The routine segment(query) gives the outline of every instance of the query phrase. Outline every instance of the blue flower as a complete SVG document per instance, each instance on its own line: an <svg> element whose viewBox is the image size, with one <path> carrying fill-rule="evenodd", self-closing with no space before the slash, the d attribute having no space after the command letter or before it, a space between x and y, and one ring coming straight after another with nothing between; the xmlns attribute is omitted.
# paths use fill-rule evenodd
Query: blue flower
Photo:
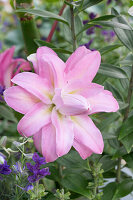
<svg viewBox="0 0 133 200"><path fill-rule="evenodd" d="M8 175L13 171L10 169L10 165L7 165L7 162L3 157L4 161L3 159L3 163L0 164L0 174L7 175ZM0 178L1 179L2 179L1 175ZM2 160L2 159L1 158L1 160Z"/></svg>
<svg viewBox="0 0 133 200"><path fill-rule="evenodd" d="M18 187L22 189L22 190L28 192L26 191L33 190L34 186L33 188L33 185L29 185L25 187L20 187L22 186L17 185Z"/></svg>
<svg viewBox="0 0 133 200"><path fill-rule="evenodd" d="M16 174L18 173L23 174L25 174L24 169L25 169L25 165L22 169L22 166L20 162L19 161L15 163L17 164L15 165L13 165L13 169Z"/></svg>
<svg viewBox="0 0 133 200"><path fill-rule="evenodd" d="M30 163L26 163L28 169L31 174L28 178L28 181L31 183L35 182L41 179L47 175L50 175L49 168L44 168L40 169L41 165L45 165L46 164L45 160L46 159L42 157L38 157L40 156L36 153L35 152L32 158L32 159L35 163L35 165L33 165Z"/></svg>

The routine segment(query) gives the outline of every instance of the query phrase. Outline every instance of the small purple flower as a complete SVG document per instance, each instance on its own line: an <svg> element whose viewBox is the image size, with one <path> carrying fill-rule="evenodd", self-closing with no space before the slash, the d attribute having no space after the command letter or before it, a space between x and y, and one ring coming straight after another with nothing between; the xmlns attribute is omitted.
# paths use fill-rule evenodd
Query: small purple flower
<svg viewBox="0 0 133 200"><path fill-rule="evenodd" d="M93 40L92 38L89 42L79 46L85 46L86 48L92 50L90 51L95 51L95 49L91 49L90 47L93 42Z"/></svg>
<svg viewBox="0 0 133 200"><path fill-rule="evenodd" d="M92 20L96 18L97 14L96 14L92 12L89 14L89 18Z"/></svg>
<svg viewBox="0 0 133 200"><path fill-rule="evenodd" d="M36 153L35 152L32 158L32 159L35 163L35 165L33 165L30 163L26 163L28 169L31 174L28 178L28 181L31 183L35 182L41 179L47 175L50 175L49 168L44 168L40 169L41 165L45 165L46 164L45 159L46 158L41 157Z"/></svg>
<svg viewBox="0 0 133 200"><path fill-rule="evenodd" d="M5 89L3 86L0 86L0 95L3 95L3 93Z"/></svg>
<svg viewBox="0 0 133 200"><path fill-rule="evenodd" d="M89 35L94 34L95 33L95 29L94 31L95 27L90 27L92 28L87 29L86 34Z"/></svg>
<svg viewBox="0 0 133 200"><path fill-rule="evenodd" d="M112 1L113 0L108 0L107 3L108 6ZM116 1L118 0L114 0Z"/></svg>
<svg viewBox="0 0 133 200"><path fill-rule="evenodd" d="M29 185L25 187L24 188L18 185L17 184L18 187L22 189L22 190L28 192L26 191L33 190L34 186L33 188L33 185Z"/></svg>
<svg viewBox="0 0 133 200"><path fill-rule="evenodd" d="M7 165L7 163L5 159L3 164L0 164L0 174L7 175L8 175L13 171L10 169L10 165ZM0 178L1 179L2 179L1 175Z"/></svg>
<svg viewBox="0 0 133 200"><path fill-rule="evenodd" d="M107 42L111 42L114 38L115 36L115 32L111 30L102 30L101 34L102 34Z"/></svg>
<svg viewBox="0 0 133 200"><path fill-rule="evenodd" d="M20 162L19 161L15 163L17 164L15 165L13 165L13 170L17 175L17 173L24 174L25 174L24 169L25 169L25 165L22 169L22 166Z"/></svg>
<svg viewBox="0 0 133 200"><path fill-rule="evenodd" d="M2 42L0 40L0 50L2 50L2 46L3 46Z"/></svg>

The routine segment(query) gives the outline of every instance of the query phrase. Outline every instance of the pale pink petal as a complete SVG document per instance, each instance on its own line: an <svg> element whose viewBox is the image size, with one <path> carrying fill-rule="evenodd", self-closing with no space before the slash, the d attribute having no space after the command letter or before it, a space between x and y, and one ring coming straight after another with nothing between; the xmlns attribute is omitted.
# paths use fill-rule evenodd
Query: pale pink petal
<svg viewBox="0 0 133 200"><path fill-rule="evenodd" d="M49 124L48 125L43 127L42 130L42 153L45 158L47 162L51 162L55 161L58 157L56 153L56 131L54 126L51 123Z"/></svg>
<svg viewBox="0 0 133 200"><path fill-rule="evenodd" d="M56 89L55 92L55 94L52 101L56 106L56 110L57 108L61 114L66 115L77 115L83 113L85 113L89 108L89 103L88 105L87 101L83 96L75 94L71 94L61 93L61 89Z"/></svg>
<svg viewBox="0 0 133 200"><path fill-rule="evenodd" d="M66 74L65 75L65 80L69 83L70 80L74 80L79 79L83 81L85 81L89 83L92 81L96 74L98 70L100 65L101 59L100 53L97 51L93 51L86 54L81 58L79 56L79 60L75 63L71 69L67 70L65 70Z"/></svg>
<svg viewBox="0 0 133 200"><path fill-rule="evenodd" d="M91 114L99 112L114 112L118 111L119 107L118 103L114 97L113 97L111 92L106 90L104 90L104 91L94 96L90 97L87 99L89 104L90 104L90 109L89 114Z"/></svg>
<svg viewBox="0 0 133 200"><path fill-rule="evenodd" d="M102 136L99 130L95 125L91 119L86 115L78 115L80 116L75 116L71 117L72 120L74 124L74 137L76 141L80 144L86 146L84 147L91 149L89 150L95 153L100 154L101 154L103 150L104 145L103 141Z"/></svg>
<svg viewBox="0 0 133 200"><path fill-rule="evenodd" d="M75 81L71 81L67 84L66 85L64 88L64 91L69 94L78 94L84 96L86 98L87 98L91 96L93 96L103 91L104 89L104 87L98 84L94 83L89 83L85 81L77 80L73 80Z"/></svg>
<svg viewBox="0 0 133 200"><path fill-rule="evenodd" d="M33 138L34 144L37 150L41 155L42 153L42 130L41 128L38 132L33 135Z"/></svg>
<svg viewBox="0 0 133 200"><path fill-rule="evenodd" d="M24 117L20 120L17 127L18 131L21 135L23 135L27 137L31 136L38 132L41 128L49 123L50 123L51 119L51 107L40 102L40 103L35 104L28 113L26 113Z"/></svg>
<svg viewBox="0 0 133 200"><path fill-rule="evenodd" d="M39 73L38 64L37 60L36 53L29 55L27 58L28 61L32 62L34 69L37 74Z"/></svg>
<svg viewBox="0 0 133 200"><path fill-rule="evenodd" d="M10 70L10 67L12 62L12 58L14 53L15 48L14 46L12 47L9 49L8 49L2 53L0 55L0 83L2 86L6 86L6 87L10 86L10 80L12 76L13 71L13 67L12 66ZM9 81L8 81L7 85L5 85L6 81L5 78L6 80L5 74L7 73L9 77ZM9 70L9 73L5 72L8 70Z"/></svg>
<svg viewBox="0 0 133 200"><path fill-rule="evenodd" d="M89 50L84 46L77 48L75 52L73 53L72 54L68 59L66 62L66 66L65 71L67 73L75 67L76 67L77 62L79 62L79 60L83 58L85 55L90 53L92 51Z"/></svg>
<svg viewBox="0 0 133 200"><path fill-rule="evenodd" d="M20 86L38 98L42 101L47 104L51 103L51 92L46 79L43 79L38 75L34 73L30 72L24 72L17 74L12 80L12 82Z"/></svg>
<svg viewBox="0 0 133 200"><path fill-rule="evenodd" d="M68 153L71 148L73 144L74 135L73 132L73 124L70 119L69 117L66 117L62 115L57 111L56 112L55 107L52 112L52 116L51 117L52 123L54 126L56 130L56 153L58 157L62 156Z"/></svg>
<svg viewBox="0 0 133 200"><path fill-rule="evenodd" d="M40 58L41 57L46 56L43 54L51 54L57 56L57 55L51 48L44 46L40 47L37 49L37 55L38 53Z"/></svg>
<svg viewBox="0 0 133 200"><path fill-rule="evenodd" d="M80 143L74 139L73 147L77 150L75 151L79 151L78 152L82 158L83 159L85 159L89 157L89 155L90 157L93 152L88 148L84 145Z"/></svg>
<svg viewBox="0 0 133 200"><path fill-rule="evenodd" d="M18 112L22 113L23 114L27 113L32 107L33 106L38 102L39 102L39 99L38 99L34 96L28 92L24 89L18 86L13 86L9 88L4 91L4 98L7 104L11 107Z"/></svg>
<svg viewBox="0 0 133 200"><path fill-rule="evenodd" d="M44 78L46 78L51 86L58 87L62 87L64 84L64 75L65 63L54 53L45 53L44 49L43 51L39 48L37 51L37 58L39 69L39 75Z"/></svg>
<svg viewBox="0 0 133 200"><path fill-rule="evenodd" d="M23 59L19 58L20 59L15 59L13 60L14 68L18 68L17 69L13 74L13 76L17 75L19 72L24 71L31 71L32 69L29 62ZM19 67L16 66L20 65L19 66Z"/></svg>

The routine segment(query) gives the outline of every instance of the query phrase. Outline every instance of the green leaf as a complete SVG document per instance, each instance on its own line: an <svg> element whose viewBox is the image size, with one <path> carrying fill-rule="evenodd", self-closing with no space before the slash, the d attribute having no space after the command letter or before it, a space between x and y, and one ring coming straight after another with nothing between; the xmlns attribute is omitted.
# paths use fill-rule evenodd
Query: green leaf
<svg viewBox="0 0 133 200"><path fill-rule="evenodd" d="M124 30L119 28L121 27L114 27L114 30L116 34L119 39L129 50L133 51L133 30ZM115 23L121 23L127 25L130 29L130 26L129 26L127 21L120 15L119 14L113 7L112 9L112 14L116 15L116 19L115 17L112 21Z"/></svg>
<svg viewBox="0 0 133 200"><path fill-rule="evenodd" d="M119 136L119 140L123 139L123 138L132 133L133 133L133 116L129 118L128 118L122 125L120 129Z"/></svg>
<svg viewBox="0 0 133 200"><path fill-rule="evenodd" d="M132 133L128 135L122 139L121 140L121 141L125 147L128 153L130 153L131 150L133 146L133 131Z"/></svg>
<svg viewBox="0 0 133 200"><path fill-rule="evenodd" d="M115 45L110 45L102 48L100 49L99 50L101 54L102 55L103 55L118 48L124 45L118 44L113 44Z"/></svg>
<svg viewBox="0 0 133 200"><path fill-rule="evenodd" d="M104 0L84 0L83 3L83 5L79 8L81 9L76 8L75 11L75 13L78 13L86 9L99 3L103 1Z"/></svg>
<svg viewBox="0 0 133 200"><path fill-rule="evenodd" d="M67 41L72 44L72 36L70 27L71 21L71 13L69 7L68 7L63 14L63 18L64 17L67 22L68 20L69 25L70 26L68 26L64 24L63 23L63 28L64 36ZM77 35L78 32L82 29L83 25L81 20L79 16L77 14L74 19L75 23L74 22L75 30L75 34ZM82 34L79 36L75 36L78 37L75 39L79 42L82 38Z"/></svg>
<svg viewBox="0 0 133 200"><path fill-rule="evenodd" d="M102 164L102 170L103 168L104 172L106 172L115 167L116 163L116 161L115 160L111 160L111 156L105 155L98 161Z"/></svg>
<svg viewBox="0 0 133 200"><path fill-rule="evenodd" d="M126 72L122 69L110 64L102 63L98 71L99 74L105 75L109 77L122 79L127 78L127 76Z"/></svg>
<svg viewBox="0 0 133 200"><path fill-rule="evenodd" d="M117 88L115 87L110 83L106 81L105 86L104 84L105 88L106 89L112 92L114 96L117 100L122 101L124 100L123 97Z"/></svg>
<svg viewBox="0 0 133 200"><path fill-rule="evenodd" d="M115 193L116 192L117 184L116 182L111 182L113 183L109 183L103 190L103 193L102 200L112 200Z"/></svg>
<svg viewBox="0 0 133 200"><path fill-rule="evenodd" d="M43 10L37 9L20 9L15 12L22 12L27 13L38 16L46 18L54 19L55 20L60 21L68 25L69 25L67 21L62 17L51 12Z"/></svg>
<svg viewBox="0 0 133 200"><path fill-rule="evenodd" d="M131 153L124 156L123 155L123 159L126 161L126 165L130 168L133 168L133 152L131 152Z"/></svg>
<svg viewBox="0 0 133 200"><path fill-rule="evenodd" d="M114 197L117 198L119 198L127 196L129 194L133 191L133 180L132 179L129 179L125 180L118 185L116 192Z"/></svg>
<svg viewBox="0 0 133 200"><path fill-rule="evenodd" d="M46 46L53 49L55 52L60 53L68 54L72 54L72 52L61 48L56 48L56 46L51 43L46 42L46 41L35 39L35 43L40 47L41 46Z"/></svg>
<svg viewBox="0 0 133 200"><path fill-rule="evenodd" d="M77 193L82 195L86 197L89 197L89 189L87 189L88 183L88 181L84 178L86 177L84 177L79 174L68 174L63 180L62 178L62 183L63 187L67 188L69 190Z"/></svg>
<svg viewBox="0 0 133 200"><path fill-rule="evenodd" d="M10 121L17 122L17 120L14 115L13 111L9 108L5 106L1 105L0 106L0 116L1 116L6 119Z"/></svg>
<svg viewBox="0 0 133 200"><path fill-rule="evenodd" d="M93 20L88 23L89 24L84 25L82 29L80 29L80 31L75 35L77 36L83 32L84 31L93 26L97 25L106 26L104 27L119 28L121 31L121 29L130 30L131 31L132 30L131 27L130 27L127 25L122 23L109 21L100 21L98 20L96 21Z"/></svg>

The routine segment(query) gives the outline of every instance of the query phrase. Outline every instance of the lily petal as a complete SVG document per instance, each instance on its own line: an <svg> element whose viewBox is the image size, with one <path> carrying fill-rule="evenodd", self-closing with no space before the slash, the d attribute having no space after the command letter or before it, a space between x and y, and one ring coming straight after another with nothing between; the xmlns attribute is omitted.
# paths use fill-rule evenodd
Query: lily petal
<svg viewBox="0 0 133 200"><path fill-rule="evenodd" d="M90 109L89 114L91 114L99 112L114 112L118 111L119 107L119 105L115 98L113 96L111 92L106 90L105 90L102 92L97 94L97 95L90 97L87 99L89 104L90 104Z"/></svg>
<svg viewBox="0 0 133 200"><path fill-rule="evenodd" d="M42 153L45 158L47 162L51 162L55 161L58 157L56 153L56 131L54 126L51 123L49 124L48 125L43 127L42 130Z"/></svg>
<svg viewBox="0 0 133 200"><path fill-rule="evenodd" d="M51 98L50 88L48 86L47 80L45 79L43 79L38 75L34 73L28 72L22 72L24 73L20 73L15 76L12 80L12 82L20 86L38 98L44 102L44 103L49 104L51 103L50 97Z"/></svg>
<svg viewBox="0 0 133 200"><path fill-rule="evenodd" d="M42 130L41 128L38 132L33 135L33 138L34 144L37 150L41 155L42 153Z"/></svg>
<svg viewBox="0 0 133 200"><path fill-rule="evenodd" d="M92 155L90 154L94 153L88 148L84 145L80 143L76 140L74 139L73 147L77 150L82 158L83 159L85 159L89 157L90 156Z"/></svg>
<svg viewBox="0 0 133 200"><path fill-rule="evenodd" d="M55 110L55 107L52 112L51 121L52 119L52 124L54 125L56 132L56 153L58 157L62 156L68 153L71 148L73 144L74 135L73 130L73 124L70 119L69 117L65 117L61 115L58 111Z"/></svg>
<svg viewBox="0 0 133 200"><path fill-rule="evenodd" d="M55 94L52 101L56 105L56 109L59 109L59 112L64 115L78 115L86 112L87 110L88 112L89 104L87 102L87 101L83 96L75 94L64 94L66 93L62 94L61 91L61 89L56 89L55 92Z"/></svg>
<svg viewBox="0 0 133 200"><path fill-rule="evenodd" d="M38 49L37 52L37 57L39 69L39 75L44 78L48 80L49 84L50 85L56 87L62 87L64 84L64 75L65 63L54 53L48 53L46 54L44 50ZM53 52L52 49L51 51Z"/></svg>
<svg viewBox="0 0 133 200"><path fill-rule="evenodd" d="M98 51L94 51L90 52L89 50L89 53L84 55L81 59L79 56L79 60L75 63L74 63L72 67L67 70L67 67L65 71L66 72L65 74L65 78L68 83L69 83L70 80L74 80L79 79L83 81L87 81L88 83L92 81L96 74L98 70L100 65L101 59L100 53Z"/></svg>
<svg viewBox="0 0 133 200"><path fill-rule="evenodd" d="M32 62L34 69L37 74L39 73L38 64L37 60L36 53L29 55L27 58L28 61Z"/></svg>
<svg viewBox="0 0 133 200"><path fill-rule="evenodd" d="M33 106L38 102L39 102L39 99L38 99L33 95L28 92L24 89L18 86L13 86L9 88L4 91L4 98L7 104L11 107L18 112L22 113L23 114L27 113L32 107Z"/></svg>
<svg viewBox="0 0 133 200"><path fill-rule="evenodd" d="M25 114L25 115L19 122L17 128L19 133L24 136L28 137L33 135L38 132L41 128L49 123L50 123L51 119L51 109L50 109L51 107L40 102L40 103L35 104L29 112Z"/></svg>
<svg viewBox="0 0 133 200"><path fill-rule="evenodd" d="M91 97L89 96L93 96L103 91L104 89L104 87L98 84L94 83L89 83L84 81L78 80L73 80L75 81L71 81L67 84L66 85L64 89L65 92L69 94L77 94L81 95L86 98Z"/></svg>
<svg viewBox="0 0 133 200"><path fill-rule="evenodd" d="M74 137L76 141L80 144L86 146L84 147L91 149L89 150L95 153L100 154L101 154L103 150L104 145L103 141L102 136L99 130L95 125L91 119L86 115L78 115L80 116L75 116L71 117L72 120L74 124Z"/></svg>
<svg viewBox="0 0 133 200"><path fill-rule="evenodd" d="M67 73L72 70L72 69L76 67L77 62L80 62L78 61L84 57L82 56L86 56L84 55L88 54L92 52L85 47L83 46L78 48L77 48L73 54L72 52L72 54L68 59L66 62L65 74L66 73Z"/></svg>

